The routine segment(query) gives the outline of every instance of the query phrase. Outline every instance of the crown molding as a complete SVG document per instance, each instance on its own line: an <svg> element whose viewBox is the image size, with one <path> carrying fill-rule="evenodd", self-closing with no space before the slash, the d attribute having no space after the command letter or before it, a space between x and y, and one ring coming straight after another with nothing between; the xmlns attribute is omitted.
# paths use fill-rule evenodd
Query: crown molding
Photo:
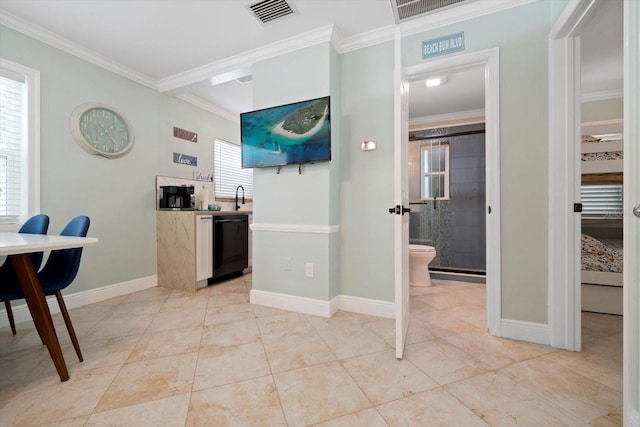
<svg viewBox="0 0 640 427"><path fill-rule="evenodd" d="M340 43L340 35L334 35L336 28L333 24L318 29L311 31L280 41L214 62L162 79L158 83L158 91L163 92L177 90L183 87L209 79L211 76L239 68L250 66L254 63L268 59L325 42ZM340 52L340 45L335 48Z"/></svg>
<svg viewBox="0 0 640 427"><path fill-rule="evenodd" d="M485 109L478 109L476 110L470 110L453 113L442 114L422 117L414 118L409 120L409 125L416 125L429 124L448 121L463 120L472 118L485 117Z"/></svg>
<svg viewBox="0 0 640 427"><path fill-rule="evenodd" d="M407 36L462 22L498 12L525 5L531 3L537 2L540 0L493 0L491 1L472 1L462 7L454 7L438 12L403 22L399 24L402 36Z"/></svg>
<svg viewBox="0 0 640 427"><path fill-rule="evenodd" d="M584 93L581 96L581 102L587 102L605 100L619 98L623 98L623 89L616 89L614 90L602 91L598 92Z"/></svg>
<svg viewBox="0 0 640 427"><path fill-rule="evenodd" d="M3 10L0 19L0 24L68 53L140 84L147 87L157 90L157 82L151 77L133 70L93 51L83 46L66 39L52 32L20 18Z"/></svg>
<svg viewBox="0 0 640 427"><path fill-rule="evenodd" d="M199 97L192 94L179 94L175 97L202 109L210 112L235 123L241 123L238 115L231 112L207 101Z"/></svg>
<svg viewBox="0 0 640 427"><path fill-rule="evenodd" d="M343 40L340 48L339 53L344 53L371 46L385 42L394 40L396 25L391 25L386 27L349 37Z"/></svg>

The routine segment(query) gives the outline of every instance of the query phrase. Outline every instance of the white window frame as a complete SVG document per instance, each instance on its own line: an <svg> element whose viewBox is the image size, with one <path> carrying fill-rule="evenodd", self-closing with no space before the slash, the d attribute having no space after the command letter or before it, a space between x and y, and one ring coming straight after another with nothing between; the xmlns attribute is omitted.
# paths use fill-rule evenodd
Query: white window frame
<svg viewBox="0 0 640 427"><path fill-rule="evenodd" d="M433 200L433 197L426 197L425 178L428 176L437 176L444 175L444 197L436 197L436 200L449 200L450 196L449 185L450 180L449 179L450 173L449 160L450 146L446 144L425 144L421 146L420 156L421 174L421 200L426 201ZM445 170L436 172L425 172L424 157L425 151L441 150L445 149Z"/></svg>
<svg viewBox="0 0 640 427"><path fill-rule="evenodd" d="M6 70L10 74L19 74L24 76L27 89L27 108L24 126L25 130L24 134L25 138L23 149L23 158L26 169L23 174L23 194L20 213L17 219L9 220L0 216L0 221L3 231L17 231L24 222L31 216L40 213L40 71L0 58L0 73Z"/></svg>
<svg viewBox="0 0 640 427"><path fill-rule="evenodd" d="M214 175L215 193L216 199L235 199L235 192L238 185L242 185L244 189L244 194L245 200L252 200L253 196L253 169L242 169L241 164L241 146L221 139L216 138L214 141ZM238 149L238 158L239 160L238 169L242 171L242 175L247 175L251 177L249 181L245 176L244 180L240 179L232 183L233 190L225 191L222 187L223 183L219 182L220 178L218 167L218 160L217 155L218 151L217 144L224 144ZM225 185L226 190L227 189L231 188ZM241 191L239 195L243 194Z"/></svg>

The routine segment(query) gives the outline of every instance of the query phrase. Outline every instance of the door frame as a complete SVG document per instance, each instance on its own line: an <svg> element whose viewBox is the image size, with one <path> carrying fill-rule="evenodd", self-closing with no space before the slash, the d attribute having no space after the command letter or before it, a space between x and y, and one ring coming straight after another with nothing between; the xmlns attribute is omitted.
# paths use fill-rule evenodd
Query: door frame
<svg viewBox="0 0 640 427"><path fill-rule="evenodd" d="M588 20L606 0L569 0L549 35L549 312L550 342L552 346L576 351L580 349L580 336L581 332L578 254L579 244L576 233L579 223L570 207L579 194L579 171L576 165L578 161L580 114L579 34ZM624 172L625 176L623 225L624 251L623 294L624 305L623 358L623 420L626 425L640 427L640 339L639 335L640 311L640 266L634 262L640 254L640 225L631 212L634 204L640 202L640 167L638 159L640 155L640 78L638 74L640 69L640 6L636 0L624 0L624 114ZM565 141L575 141L571 145Z"/></svg>
<svg viewBox="0 0 640 427"><path fill-rule="evenodd" d="M637 261L640 256L640 219L633 216L633 207L640 202L640 62L640 5L637 0L624 0L624 90L624 165L625 183L623 191L624 205L624 245L623 298L624 302L623 337L623 420L625 425L639 427L640 423L640 266Z"/></svg>
<svg viewBox="0 0 640 427"><path fill-rule="evenodd" d="M502 337L501 324L501 241L500 217L500 110L499 47L447 57L408 67L406 73L410 81L418 79L427 75L460 70L482 66L485 71L485 119L486 153L485 163L486 177L486 204L487 209L491 208L491 213L486 215L486 311L487 331L494 336ZM402 123L408 128L409 123ZM404 165L405 173L408 165Z"/></svg>

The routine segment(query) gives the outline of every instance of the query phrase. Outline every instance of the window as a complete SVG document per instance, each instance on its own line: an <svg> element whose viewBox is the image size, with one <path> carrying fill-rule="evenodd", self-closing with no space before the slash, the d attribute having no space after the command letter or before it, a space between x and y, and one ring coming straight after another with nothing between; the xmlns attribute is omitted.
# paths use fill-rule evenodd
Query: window
<svg viewBox="0 0 640 427"><path fill-rule="evenodd" d="M583 206L582 215L586 217L621 217L623 213L623 188L622 184L603 184L601 185L582 185L581 190L581 199Z"/></svg>
<svg viewBox="0 0 640 427"><path fill-rule="evenodd" d="M235 198L237 185L243 185L245 198L252 198L253 192L253 169L242 169L241 164L241 146L216 139L214 142L214 170L215 194L217 198Z"/></svg>
<svg viewBox="0 0 640 427"><path fill-rule="evenodd" d="M0 58L0 224L8 228L16 228L30 216L39 212L39 72Z"/></svg>
<svg viewBox="0 0 640 427"><path fill-rule="evenodd" d="M433 145L426 145L421 148L422 172L422 200L432 200L434 199L449 200L449 145Z"/></svg>

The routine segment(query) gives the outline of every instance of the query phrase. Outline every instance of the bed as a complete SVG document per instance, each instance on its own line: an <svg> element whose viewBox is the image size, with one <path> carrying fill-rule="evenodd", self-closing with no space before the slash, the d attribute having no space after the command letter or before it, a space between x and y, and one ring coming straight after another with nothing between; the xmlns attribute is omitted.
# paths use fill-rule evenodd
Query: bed
<svg viewBox="0 0 640 427"><path fill-rule="evenodd" d="M581 154L581 162L582 184L595 184L622 183L623 161L623 152L622 123L619 121L610 121L606 122L598 122L582 125Z"/></svg>
<svg viewBox="0 0 640 427"><path fill-rule="evenodd" d="M597 239L586 234L582 234L581 241L581 265L582 301L582 310L586 311L622 315L623 303L623 284L622 273L623 269L622 254L622 239Z"/></svg>

